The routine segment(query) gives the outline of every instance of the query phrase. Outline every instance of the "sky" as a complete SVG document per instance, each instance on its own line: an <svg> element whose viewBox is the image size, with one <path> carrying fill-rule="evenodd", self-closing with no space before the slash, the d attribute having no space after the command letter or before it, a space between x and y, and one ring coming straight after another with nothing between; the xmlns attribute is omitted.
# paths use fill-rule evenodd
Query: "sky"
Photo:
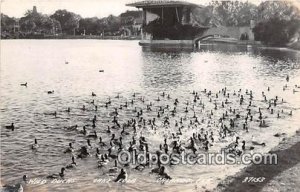
<svg viewBox="0 0 300 192"><path fill-rule="evenodd" d="M128 7L124 5L127 3L131 3L137 0L0 0L1 4L1 12L11 17L23 17L25 12L29 9L32 10L32 6L37 6L38 12L45 14L53 14L56 10L61 9L67 9L67 10L78 14L84 17L105 17L111 14L118 15L123 12L127 10L138 10L133 7ZM208 4L209 0L188 0L188 2L191 2L204 5ZM248 0L253 3L258 4L261 0ZM299 2L300 0L294 0Z"/></svg>

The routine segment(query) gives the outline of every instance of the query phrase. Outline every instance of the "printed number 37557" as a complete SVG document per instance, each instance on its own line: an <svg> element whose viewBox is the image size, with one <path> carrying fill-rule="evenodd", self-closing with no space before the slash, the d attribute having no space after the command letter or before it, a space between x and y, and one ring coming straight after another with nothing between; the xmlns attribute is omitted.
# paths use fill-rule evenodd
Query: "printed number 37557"
<svg viewBox="0 0 300 192"><path fill-rule="evenodd" d="M265 177L245 177L243 181L241 182L244 183L260 183L264 181L265 179Z"/></svg>

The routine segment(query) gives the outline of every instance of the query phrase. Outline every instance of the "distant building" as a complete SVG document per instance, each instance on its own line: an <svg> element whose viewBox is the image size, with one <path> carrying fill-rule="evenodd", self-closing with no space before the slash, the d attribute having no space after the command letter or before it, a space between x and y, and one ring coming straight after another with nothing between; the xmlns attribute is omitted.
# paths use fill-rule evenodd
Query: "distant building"
<svg viewBox="0 0 300 192"><path fill-rule="evenodd" d="M188 47L199 46L201 41L205 40L224 39L229 42L237 42L240 40L254 40L254 35L252 30L255 26L255 22L253 20L249 21L249 26L241 27L233 27L217 26L213 27L209 21L211 16L210 11L205 6L199 5L185 1L170 0L166 1L158 0L146 0L128 4L126 5L143 9L142 25L141 30L142 40L140 41L140 45L145 46L156 46L160 47L165 46Z"/></svg>
<svg viewBox="0 0 300 192"><path fill-rule="evenodd" d="M141 34L141 31L143 22L143 18L136 18L134 21L133 25L132 26L134 35L137 36Z"/></svg>
<svg viewBox="0 0 300 192"><path fill-rule="evenodd" d="M122 35L125 36L140 36L141 34L141 30L143 22L142 16L142 12L140 11L128 11L126 12L121 14L120 16L121 20L121 24L122 26L120 30L122 31Z"/></svg>
<svg viewBox="0 0 300 192"><path fill-rule="evenodd" d="M209 27L203 26L195 20L194 21L193 12L198 10L204 8L203 6L191 3L184 1L161 1L148 0L144 1L141 1L129 4L126 5L129 6L143 9L143 12L141 28L142 41L139 43L142 45L149 46L162 45L189 46L189 47L193 46L193 38L199 33L203 31Z"/></svg>
<svg viewBox="0 0 300 192"><path fill-rule="evenodd" d="M14 32L19 32L20 30L20 28L19 19L15 19L14 28L13 27Z"/></svg>
<svg viewBox="0 0 300 192"><path fill-rule="evenodd" d="M33 6L32 14L33 12L33 14L37 14L37 7L35 6Z"/></svg>

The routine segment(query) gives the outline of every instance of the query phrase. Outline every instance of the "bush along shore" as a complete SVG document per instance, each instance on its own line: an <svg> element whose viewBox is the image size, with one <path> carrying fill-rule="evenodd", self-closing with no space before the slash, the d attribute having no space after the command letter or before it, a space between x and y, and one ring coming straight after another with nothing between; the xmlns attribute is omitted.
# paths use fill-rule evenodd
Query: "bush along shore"
<svg viewBox="0 0 300 192"><path fill-rule="evenodd" d="M7 37L1 39L100 39L100 40L102 39L107 40L105 39L116 40L139 40L141 39L140 36L108 36L90 35L61 35L63 34L58 35L54 35L36 34L29 34L23 35L17 34L19 35Z"/></svg>

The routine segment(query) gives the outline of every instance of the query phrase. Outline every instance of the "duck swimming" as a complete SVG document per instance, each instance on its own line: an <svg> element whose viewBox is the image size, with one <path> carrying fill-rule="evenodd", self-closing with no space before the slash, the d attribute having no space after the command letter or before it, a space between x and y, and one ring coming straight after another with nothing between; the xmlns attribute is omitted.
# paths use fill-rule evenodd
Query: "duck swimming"
<svg viewBox="0 0 300 192"><path fill-rule="evenodd" d="M66 111L68 113L70 113L71 110L69 106Z"/></svg>
<svg viewBox="0 0 300 192"><path fill-rule="evenodd" d="M37 142L37 141L36 137L34 140L34 145L33 143L31 147L32 149L33 150L37 150L39 146Z"/></svg>
<svg viewBox="0 0 300 192"><path fill-rule="evenodd" d="M158 173L161 178L171 180L172 179L165 171L165 167L163 166L161 166L159 172L160 173Z"/></svg>
<svg viewBox="0 0 300 192"><path fill-rule="evenodd" d="M117 155L116 154L112 154L112 148L109 148L108 151L108 157L113 158L111 159L116 159L117 157Z"/></svg>
<svg viewBox="0 0 300 192"><path fill-rule="evenodd" d="M66 153L71 153L75 150L74 149L72 145L72 143L69 143L69 147L63 152Z"/></svg>
<svg viewBox="0 0 300 192"><path fill-rule="evenodd" d="M80 152L78 156L78 158L85 158L89 156L90 155L88 151L86 146L82 146L84 147L80 147L82 148L78 151Z"/></svg>
<svg viewBox="0 0 300 192"><path fill-rule="evenodd" d="M100 135L99 140L99 145L103 147L107 145L102 141L102 137Z"/></svg>
<svg viewBox="0 0 300 192"><path fill-rule="evenodd" d="M96 148L96 155L95 155L97 159L101 159L102 155L100 152L99 148Z"/></svg>
<svg viewBox="0 0 300 192"><path fill-rule="evenodd" d="M72 163L66 166L66 169L71 169L76 168L77 165L75 161L75 157L73 155L72 157Z"/></svg>
<svg viewBox="0 0 300 192"><path fill-rule="evenodd" d="M112 167L108 173L117 173L116 182L120 182L127 179L126 169L118 169L117 165L118 149L122 150L126 149L130 152L136 151L143 152L155 151L160 143L160 154L164 153L168 154L172 153L181 154L182 151L189 149L195 153L201 151L201 152L210 150L210 146L219 147L218 142L222 138L223 145L229 147L232 153L239 155L245 151L254 149L251 145L266 145L263 143L249 140L239 143L239 138L234 136L247 134L241 131L253 126L258 127L259 118L263 124L264 119L268 118L263 112L270 110L274 110L274 118L279 107L272 106L276 103L273 98L266 101L250 99L252 94L251 90L246 90L246 95L240 91L234 95L223 90L215 93L210 91L202 96L200 92L193 91L193 96L187 100L181 99L175 99L176 96L172 95L175 100L167 100L167 96L170 98L169 94L164 93L149 100L143 96L137 95L137 97L131 98L126 98L118 94L117 97L112 97L106 104L106 108L102 105L98 105L101 111L89 110L99 100L87 101L80 104L78 108L72 108L73 114L65 114L66 108L61 109L64 113L60 114L68 118L75 117L76 123L84 125L82 129L76 125L65 129L75 131L77 134L78 144L82 144L82 140L87 139L87 144L79 150L78 158L85 158L92 154L94 158L88 159L96 162L99 168L106 166L107 170ZM164 167L158 161L158 167L151 171L157 173L159 177L167 179L172 179L166 172ZM91 148L93 141L91 138L98 139L97 132L105 135L105 143L100 136L99 140L95 140L96 150ZM141 171L145 170L147 163L134 166L130 164L130 169L135 169ZM74 153L72 143L69 143L69 147L60 151L66 153ZM72 163L64 167L69 169L76 167L75 157L72 157ZM289 111L279 114L285 118L288 116ZM268 101L271 100L271 108L267 110ZM102 150L108 150L108 154L102 153ZM152 135L159 137L159 139L153 139ZM80 110L86 108L85 114ZM76 119L77 115L83 118ZM107 116L101 114L102 110ZM79 111L82 115L75 114ZM172 161L170 165L176 165ZM81 109L82 104L86 105ZM92 92L92 96L97 94ZM105 104L101 100L99 103ZM70 108L66 111L70 113ZM93 120L93 125L89 124ZM129 164L124 164L123 168ZM242 99L241 106L239 105Z"/></svg>
<svg viewBox="0 0 300 192"><path fill-rule="evenodd" d="M47 179L59 179L64 177L65 176L64 172L65 170L64 166L62 169L61 167L61 172L57 174L54 174L47 176Z"/></svg>
<svg viewBox="0 0 300 192"><path fill-rule="evenodd" d="M114 181L117 182L125 182L128 176L124 169L122 167L121 171L117 177Z"/></svg>
<svg viewBox="0 0 300 192"><path fill-rule="evenodd" d="M87 133L86 128L87 127L83 126L83 130L80 131L81 134L86 135Z"/></svg>
<svg viewBox="0 0 300 192"><path fill-rule="evenodd" d="M10 123L12 124L4 127L7 129L11 129L10 130L14 131L15 128L14 123Z"/></svg>
<svg viewBox="0 0 300 192"><path fill-rule="evenodd" d="M158 164L158 167L152 169L151 172L152 173L154 173L159 174L161 166L160 168L160 164Z"/></svg>
<svg viewBox="0 0 300 192"><path fill-rule="evenodd" d="M111 133L111 132L109 125L106 131L106 133Z"/></svg>
<svg viewBox="0 0 300 192"><path fill-rule="evenodd" d="M91 149L92 148L93 148L90 142L90 139L87 139L87 148Z"/></svg>
<svg viewBox="0 0 300 192"><path fill-rule="evenodd" d="M247 149L245 145L246 141L244 140L241 142L243 143L242 148L243 151L248 150L253 150L255 148L252 146L248 148Z"/></svg>
<svg viewBox="0 0 300 192"><path fill-rule="evenodd" d="M122 130L121 135L129 135L130 133L125 131L125 128L124 125Z"/></svg>
<svg viewBox="0 0 300 192"><path fill-rule="evenodd" d="M225 149L229 151L229 152L233 152L236 151L236 147L238 146L240 137L237 136L235 142L230 143Z"/></svg>
<svg viewBox="0 0 300 192"><path fill-rule="evenodd" d="M23 180L26 184L28 180L27 178L27 175L23 175Z"/></svg>
<svg viewBox="0 0 300 192"><path fill-rule="evenodd" d="M108 164L109 160L108 159L107 154L103 154L105 155L101 155L101 157L99 161L98 162L98 168L101 168Z"/></svg>

